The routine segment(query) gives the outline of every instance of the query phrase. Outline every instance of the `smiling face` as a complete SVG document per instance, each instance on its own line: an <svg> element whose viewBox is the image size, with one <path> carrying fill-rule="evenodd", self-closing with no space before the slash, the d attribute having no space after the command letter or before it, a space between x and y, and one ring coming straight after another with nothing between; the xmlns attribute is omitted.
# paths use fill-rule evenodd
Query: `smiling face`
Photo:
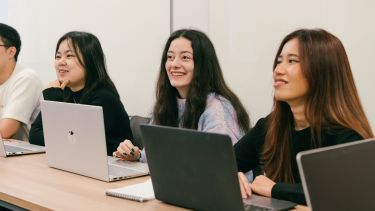
<svg viewBox="0 0 375 211"><path fill-rule="evenodd" d="M62 83L64 81L69 81L68 87L69 87L74 91L78 91L85 87L85 71L84 67L80 64L78 59L79 53L75 52L70 41L71 40L66 39L60 43L58 50L55 56L55 68L58 80Z"/></svg>
<svg viewBox="0 0 375 211"><path fill-rule="evenodd" d="M172 86L178 90L180 97L186 98L189 87L193 78L194 73L194 69L193 50L191 46L191 41L185 38L181 37L172 41L168 50L167 55L167 60L165 66L169 80Z"/></svg>
<svg viewBox="0 0 375 211"><path fill-rule="evenodd" d="M274 88L275 96L276 100L287 102L291 106L302 105L305 103L308 90L308 84L306 79L302 71L300 61L299 47L299 43L297 39L292 39L285 44L277 60L277 65L274 70L273 74L274 82Z"/></svg>

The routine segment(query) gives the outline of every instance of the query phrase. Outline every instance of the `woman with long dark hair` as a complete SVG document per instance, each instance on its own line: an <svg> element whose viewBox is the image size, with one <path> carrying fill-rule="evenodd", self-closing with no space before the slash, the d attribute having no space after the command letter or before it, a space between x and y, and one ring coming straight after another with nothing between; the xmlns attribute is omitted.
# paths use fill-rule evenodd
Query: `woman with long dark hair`
<svg viewBox="0 0 375 211"><path fill-rule="evenodd" d="M58 40L55 53L55 67L57 79L49 84L49 87L42 92L45 100L101 106L103 110L108 155L112 155L121 141L125 139L132 139L132 134L129 123L129 118L120 99L117 89L108 74L105 61L105 57L100 43L98 39L95 35L85 32L73 31L65 34ZM32 144L44 145L44 141L41 112L32 126L29 139Z"/></svg>
<svg viewBox="0 0 375 211"><path fill-rule="evenodd" d="M250 121L247 112L238 98L229 88L225 82L213 44L205 34L199 31L191 29L180 29L171 34L165 45L161 60L159 76L157 83L156 94L156 101L153 112L152 123L158 125L195 129L200 131L222 133L230 136L234 145L249 129ZM134 146L130 140L126 140L118 148L114 155L126 160L137 160L141 157L144 158L139 152L138 147Z"/></svg>
<svg viewBox="0 0 375 211"><path fill-rule="evenodd" d="M373 137L373 133L361 104L354 81L348 58L343 45L337 37L322 29L302 29L293 32L285 37L281 43L274 60L273 70L274 88L274 103L272 112L266 117L259 120L253 129L240 140L235 146L235 152L238 166L241 191L244 198L253 192L265 196L293 201L302 204L306 204L296 162L296 154L301 151L344 143ZM255 180L250 184L243 173L253 169Z"/></svg>

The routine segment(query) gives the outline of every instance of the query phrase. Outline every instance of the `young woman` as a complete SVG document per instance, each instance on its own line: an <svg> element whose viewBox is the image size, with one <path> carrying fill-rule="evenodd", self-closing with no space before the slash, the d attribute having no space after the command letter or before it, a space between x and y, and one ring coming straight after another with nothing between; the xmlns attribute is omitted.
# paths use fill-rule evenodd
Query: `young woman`
<svg viewBox="0 0 375 211"><path fill-rule="evenodd" d="M120 99L117 89L107 73L104 54L99 41L95 35L85 32L72 31L64 35L58 40L55 53L55 67L57 79L49 84L49 87L42 92L45 100L101 106L103 110L108 155L112 155L121 141L125 139L132 139L132 134L129 123L129 118ZM44 141L42 121L40 112L35 122L32 125L29 139L32 144L44 145Z"/></svg>
<svg viewBox="0 0 375 211"><path fill-rule="evenodd" d="M345 49L339 39L326 31L319 29L310 30L302 29L293 32L285 37L280 46L275 58L273 74L274 84L274 104L272 112L266 117L259 120L253 129L240 140L235 146L235 152L238 166L241 191L244 198L248 196L253 192L265 196L293 201L305 205L305 199L296 162L296 154L301 151L374 137L360 102ZM255 176L254 181L250 184L242 172L246 172L252 169Z"/></svg>
<svg viewBox="0 0 375 211"><path fill-rule="evenodd" d="M154 107L152 121L153 124L194 129L201 131L221 133L229 135L234 145L249 129L250 121L247 113L237 96L233 93L225 83L219 62L215 52L214 46L206 35L200 31L189 29L182 29L172 33L165 45L161 61L160 70L156 91L156 103ZM117 149L113 156L120 157L125 160L138 160L141 155L142 161L145 161L144 153L140 154L138 147L134 146L130 140L125 140Z"/></svg>

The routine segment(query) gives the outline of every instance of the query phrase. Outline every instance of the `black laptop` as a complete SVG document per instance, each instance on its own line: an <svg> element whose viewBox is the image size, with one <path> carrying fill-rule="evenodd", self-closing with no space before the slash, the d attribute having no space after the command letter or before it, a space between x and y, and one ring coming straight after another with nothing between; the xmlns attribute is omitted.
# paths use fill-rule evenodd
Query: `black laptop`
<svg viewBox="0 0 375 211"><path fill-rule="evenodd" d="M375 139L369 139L360 141L301 152L297 156L297 161L305 194L308 206L314 211L337 210L343 211L350 210L375 210Z"/></svg>
<svg viewBox="0 0 375 211"><path fill-rule="evenodd" d="M196 210L229 210L233 211L240 210L284 210L292 208L297 205L291 202L274 199L253 194L249 199L243 201L240 192L236 163L233 150L232 143L229 136L220 134L207 133L184 129L150 125L141 125L141 131L147 156L148 163L153 186L156 198L167 203Z"/></svg>

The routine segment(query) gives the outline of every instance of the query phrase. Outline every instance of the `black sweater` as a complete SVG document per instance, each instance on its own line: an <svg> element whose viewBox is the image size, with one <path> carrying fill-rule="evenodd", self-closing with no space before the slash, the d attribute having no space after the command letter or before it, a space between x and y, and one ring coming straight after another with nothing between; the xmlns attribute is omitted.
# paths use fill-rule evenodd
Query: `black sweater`
<svg viewBox="0 0 375 211"><path fill-rule="evenodd" d="M43 95L45 100L73 103L80 103L90 105L101 106L103 110L107 150L107 154L110 155L116 150L120 142L126 139L132 140L132 132L131 132L128 114L125 110L123 105L118 96L109 88L101 86L92 92L85 102L80 102L82 91L72 92L68 87L63 90L59 88L48 88L43 91ZM44 146L44 139L41 111L31 127L29 138L30 143ZM68 96L65 100L63 96Z"/></svg>
<svg viewBox="0 0 375 211"><path fill-rule="evenodd" d="M260 159L267 129L267 118L263 118L258 121L253 129L249 132L234 146L238 170L241 172L246 172L253 169L254 177L260 175ZM306 204L300 177L296 161L296 156L298 152L308 150L313 148L311 145L311 135L310 128L299 131L293 131L291 136L292 152L292 172L295 184L290 184L278 182L273 186L271 194L273 198L281 199L295 202L299 204ZM323 131L321 138L321 146L324 147L364 139L353 130L343 128L330 133Z"/></svg>

